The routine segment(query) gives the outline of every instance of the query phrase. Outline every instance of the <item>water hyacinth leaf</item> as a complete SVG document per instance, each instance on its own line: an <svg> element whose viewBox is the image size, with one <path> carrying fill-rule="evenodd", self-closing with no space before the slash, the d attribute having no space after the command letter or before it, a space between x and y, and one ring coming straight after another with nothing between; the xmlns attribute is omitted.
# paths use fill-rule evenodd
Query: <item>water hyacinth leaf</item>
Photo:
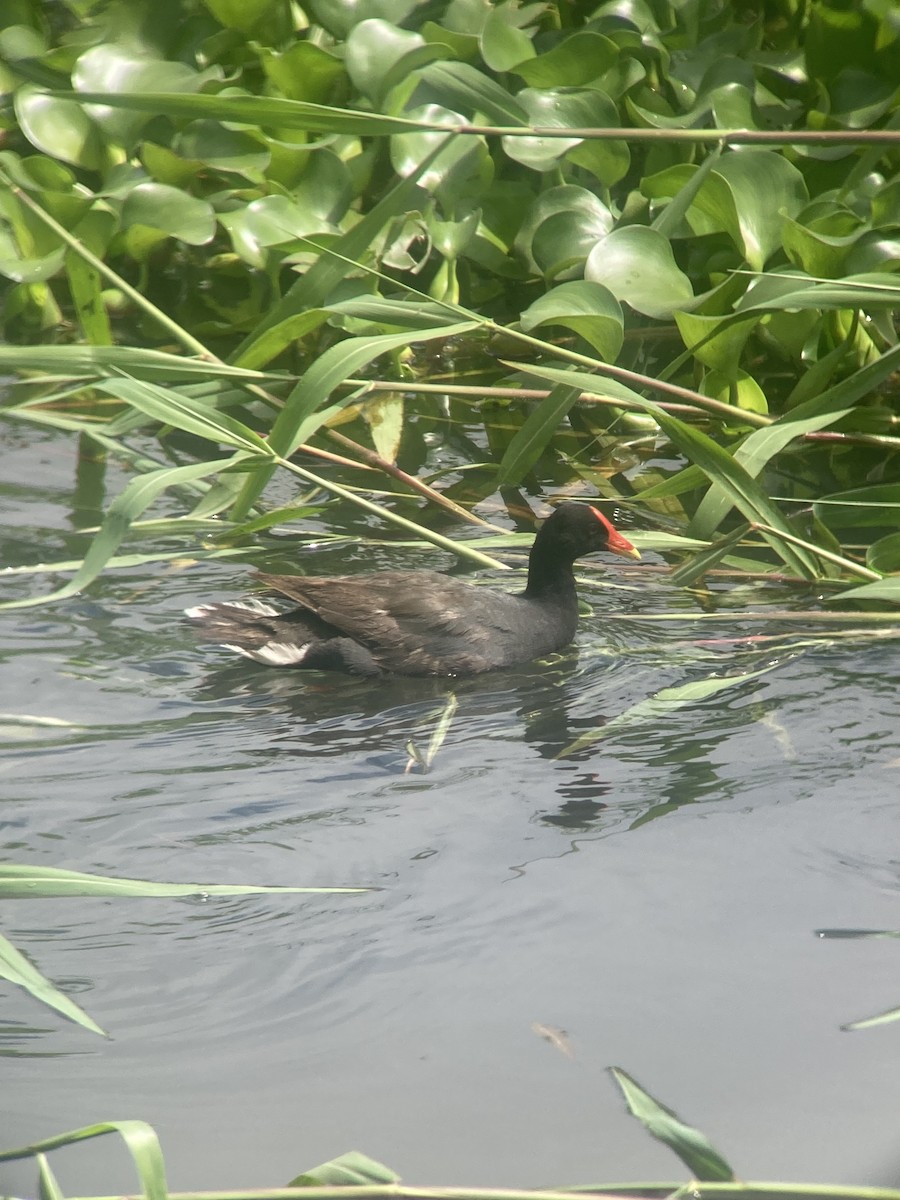
<svg viewBox="0 0 900 1200"><path fill-rule="evenodd" d="M600 140L584 142L579 138L549 138L536 135L503 137L502 143L505 153L512 159L534 170L544 172L555 168L565 156L588 169L605 185L611 185L623 177L631 160L625 142ZM539 90L527 88L517 94L517 101L526 109L531 126L558 129L579 129L619 125L617 110L611 100L601 92L592 90L560 89Z"/></svg>
<svg viewBox="0 0 900 1200"><path fill-rule="evenodd" d="M540 193L534 200L516 236L515 245L516 251L525 257L532 272L543 272L549 265L570 260L583 261L595 243L607 235L613 229L614 219L608 207L587 189L571 185L563 185ZM553 223L552 231L542 234L544 224ZM534 256L540 240L541 262Z"/></svg>
<svg viewBox="0 0 900 1200"><path fill-rule="evenodd" d="M482 113L490 120L502 125L524 125L528 123L528 114L525 108L508 92L491 78L466 62L442 61L426 66L421 73L424 80L442 103L448 107L472 113Z"/></svg>
<svg viewBox="0 0 900 1200"><path fill-rule="evenodd" d="M732 368L726 375L712 369L706 373L703 383L703 393L723 403L731 405L736 409L735 417L739 420L738 411L768 414L768 404L765 394L754 378L745 371Z"/></svg>
<svg viewBox="0 0 900 1200"><path fill-rule="evenodd" d="M278 0L204 0L205 5L222 26L248 36L264 21L270 22L278 6Z"/></svg>
<svg viewBox="0 0 900 1200"><path fill-rule="evenodd" d="M123 1140L135 1166L144 1200L167 1200L168 1194L163 1156L156 1133L148 1123L136 1120L102 1122L48 1138L27 1146L0 1152L0 1162L28 1158L111 1133L118 1133Z"/></svg>
<svg viewBox="0 0 900 1200"><path fill-rule="evenodd" d="M682 685L664 688L608 720L604 726L585 733L557 753L556 759L564 758L583 751L612 733L666 720L675 711L683 707L701 702L730 688L766 674L775 669L778 664L774 663L761 669L725 676L713 676Z"/></svg>
<svg viewBox="0 0 900 1200"><path fill-rule="evenodd" d="M149 181L137 185L128 192L122 208L122 220L123 228L139 225L161 231L191 245L203 245L209 242L215 234L216 222L214 211L208 202L189 195L180 190L161 183Z"/></svg>
<svg viewBox="0 0 900 1200"><path fill-rule="evenodd" d="M866 565L872 569L884 573L900 571L900 533L889 534L872 544L868 549L866 555Z"/></svg>
<svg viewBox="0 0 900 1200"><path fill-rule="evenodd" d="M121 44L107 42L90 48L79 56L72 71L72 84L77 92L196 92L207 80L221 77L221 68L214 68L200 73L180 62L153 58L144 48L139 52ZM89 105L87 114L110 139L128 148L152 116L108 105Z"/></svg>
<svg viewBox="0 0 900 1200"><path fill-rule="evenodd" d="M16 90L14 100L16 119L22 132L35 147L51 157L88 170L98 170L103 160L103 141L98 127L93 123L82 105L71 99L62 99L28 85L24 85Z"/></svg>
<svg viewBox="0 0 900 1200"><path fill-rule="evenodd" d="M723 155L699 191L686 216L698 235L721 231L728 233L751 267L761 271L769 257L781 247L784 216L796 216L809 199L802 174L783 157L769 150L750 149Z"/></svg>
<svg viewBox="0 0 900 1200"><path fill-rule="evenodd" d="M102 1036L107 1036L105 1031L79 1006L69 997L58 989L44 976L4 937L0 934L0 977L26 990L37 1000L87 1029Z"/></svg>
<svg viewBox="0 0 900 1200"><path fill-rule="evenodd" d="M825 597L827 602L853 600L870 601L878 603L888 602L894 604L900 604L900 575L892 575L876 581L846 590L834 596Z"/></svg>
<svg viewBox="0 0 900 1200"><path fill-rule="evenodd" d="M574 87L589 84L615 66L620 56L619 47L609 38L596 32L586 30L576 32L546 52L521 62L512 68L513 73L520 76L528 86L535 88Z"/></svg>
<svg viewBox="0 0 900 1200"><path fill-rule="evenodd" d="M229 128L217 120L201 119L190 123L173 139L172 148L184 159L190 162L198 162L219 171L238 175L255 182L261 182L264 173L271 161L271 152L263 142L249 133Z"/></svg>
<svg viewBox="0 0 900 1200"><path fill-rule="evenodd" d="M407 73L441 52L437 47L427 45L420 34L399 28L388 21L372 17L355 25L348 35L345 48L345 61L347 73L355 87L375 103L379 103L389 89L391 73L397 66ZM426 56L416 55L424 49Z"/></svg>
<svg viewBox="0 0 900 1200"><path fill-rule="evenodd" d="M624 322L620 305L611 292L601 284L581 280L564 283L552 289L540 297L521 314L520 321L522 328L528 332L544 324L559 325L572 330L588 341L605 361L614 362L620 350L624 336Z"/></svg>
<svg viewBox="0 0 900 1200"><path fill-rule="evenodd" d="M497 477L498 486L517 486L536 463L558 430L560 424L580 395L580 389L567 384L557 384L525 421L512 437L498 468Z"/></svg>
<svg viewBox="0 0 900 1200"><path fill-rule="evenodd" d="M739 319L732 316L713 316L681 311L673 314L684 344L689 353L704 365L724 375L735 375L745 344L761 318L755 313L743 314Z"/></svg>
<svg viewBox="0 0 900 1200"><path fill-rule="evenodd" d="M360 1187L383 1186L399 1183L400 1177L382 1164L359 1152L353 1151L304 1172L291 1181L287 1186L292 1188L350 1186Z"/></svg>
<svg viewBox="0 0 900 1200"><path fill-rule="evenodd" d="M261 52L261 61L267 77L284 97L295 100L323 103L329 98L337 82L344 74L344 67L341 61L325 49L309 41L298 41L286 47L283 51L265 50Z"/></svg>
<svg viewBox="0 0 900 1200"><path fill-rule="evenodd" d="M430 165L418 175L420 186L432 191L453 170L476 152L482 144L481 139L463 138L452 134L452 127L465 124L465 119L461 114L431 103L414 110L412 115L432 125L441 124L445 131L421 132L396 134L390 138L390 161L399 176L408 176L420 169L423 163L437 148L438 154L431 159Z"/></svg>
<svg viewBox="0 0 900 1200"><path fill-rule="evenodd" d="M230 357L238 365L250 356L260 365L275 355L260 359L259 348L264 342L267 354L279 342L275 330L281 329L287 332L287 323L298 315L319 307L345 276L357 269L355 261L361 258L391 220L414 205L414 198L418 193L418 181L443 148L438 144L409 176L403 178L333 245L331 254L326 249L308 271L293 284L287 293L258 324L256 328L237 348ZM289 336L280 348L289 344Z"/></svg>
<svg viewBox="0 0 900 1200"><path fill-rule="evenodd" d="M670 1109L655 1099L621 1068L612 1067L608 1069L622 1092L630 1113L640 1121L652 1136L672 1149L691 1172L694 1179L701 1181L732 1181L736 1178L731 1167L700 1131L686 1124Z"/></svg>
<svg viewBox="0 0 900 1200"><path fill-rule="evenodd" d="M896 528L900 523L900 484L879 484L821 496L813 504L813 513L828 527L834 529L877 527L885 526Z"/></svg>
<svg viewBox="0 0 900 1200"><path fill-rule="evenodd" d="M535 56L535 51L530 38L518 25L518 6L508 0L501 0L501 3L491 6L486 14L481 31L479 44L485 64L493 71L502 73Z"/></svg>
<svg viewBox="0 0 900 1200"><path fill-rule="evenodd" d="M645 315L657 318L667 318L693 301L693 292L689 278L678 268L669 241L657 231L643 226L631 226L615 229L598 243L591 252L585 266L585 279L605 285L618 299Z"/></svg>

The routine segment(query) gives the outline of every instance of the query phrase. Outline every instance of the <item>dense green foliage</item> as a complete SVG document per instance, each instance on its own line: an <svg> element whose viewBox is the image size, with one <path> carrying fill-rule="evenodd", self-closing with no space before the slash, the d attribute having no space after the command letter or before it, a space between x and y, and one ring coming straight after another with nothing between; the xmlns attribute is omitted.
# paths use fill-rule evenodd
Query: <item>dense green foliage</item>
<svg viewBox="0 0 900 1200"><path fill-rule="evenodd" d="M0 18L0 71L6 135L0 157L0 261L7 363L32 375L7 408L13 418L55 423L129 454L134 433L170 426L232 451L209 464L177 451L178 467L143 474L112 515L67 595L93 578L152 499L171 484L203 489L193 518L228 513L236 536L278 521L259 506L267 478L302 447L323 450L349 405L366 419L381 458L393 457L403 421L400 395L376 402L365 386L370 368L413 391L434 364L423 347L448 346L495 383L550 389L546 401L513 406L514 437L485 436L491 469L468 502L502 485L541 484L566 421L578 438L566 472L611 498L636 501L706 548L676 576L687 583L721 560L736 567L857 583L852 597L896 602L900 559L897 419L889 382L900 361L894 318L900 243L900 20L890 3L622 0L597 5L470 0L124 0L116 3L9 1ZM401 498L377 511L408 524L420 491L401 480ZM672 475L658 464L667 439L693 464ZM327 477L290 464L313 489L336 490ZM85 390L106 401L84 416ZM756 549L731 557L745 535Z"/></svg>

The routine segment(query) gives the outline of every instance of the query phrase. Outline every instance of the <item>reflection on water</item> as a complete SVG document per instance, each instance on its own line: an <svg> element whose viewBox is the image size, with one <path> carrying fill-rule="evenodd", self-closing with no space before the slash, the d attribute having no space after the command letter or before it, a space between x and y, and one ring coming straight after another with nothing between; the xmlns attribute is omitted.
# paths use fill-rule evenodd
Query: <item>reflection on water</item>
<svg viewBox="0 0 900 1200"><path fill-rule="evenodd" d="M194 897L178 900L16 902L4 908L4 933L113 1034L107 1043L65 1022L16 989L5 988L0 1043L6 1064L5 1144L16 1144L109 1117L145 1117L160 1130L174 1188L281 1184L303 1168L356 1145L421 1182L533 1184L681 1174L669 1156L628 1122L602 1068L615 1061L710 1134L744 1175L878 1181L893 1169L895 1076L886 1030L841 1035L840 1023L900 1003L897 942L815 939L814 929L897 927L897 701L884 646L825 646L650 723L619 725L565 759L559 752L663 688L771 661L752 650L709 644L711 627L608 622L607 612L692 611L693 599L654 575L628 575L626 592L616 566L583 590L591 605L574 649L553 662L465 680L361 679L267 670L195 644L179 613L196 598L241 594L241 568L215 563L183 572L153 565L104 578L84 597L3 620L5 711L67 721L68 726L3 722L1 829L5 859L154 879L375 887L361 896ZM91 1192L132 1189L130 1170L104 1146L67 1157L63 1186ZM425 746L450 689L459 706L430 772L405 774L408 741ZM567 1030L572 1061L534 1035L533 1026ZM31 1191L31 1175L10 1166L1 1180L21 1195ZM716 640L745 634L738 617L715 628ZM35 518L32 553L57 556L42 534Z"/></svg>

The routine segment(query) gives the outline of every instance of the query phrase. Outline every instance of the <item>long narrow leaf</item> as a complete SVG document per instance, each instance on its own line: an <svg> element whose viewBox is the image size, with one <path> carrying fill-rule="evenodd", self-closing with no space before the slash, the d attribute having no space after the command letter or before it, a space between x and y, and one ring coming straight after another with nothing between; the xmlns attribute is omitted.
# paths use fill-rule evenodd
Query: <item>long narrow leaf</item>
<svg viewBox="0 0 900 1200"><path fill-rule="evenodd" d="M686 1124L670 1109L646 1092L633 1078L620 1068L608 1068L622 1092L629 1110L644 1126L652 1136L672 1149L692 1173L694 1178L701 1181L732 1181L735 1177L732 1168L699 1130Z"/></svg>
<svg viewBox="0 0 900 1200"><path fill-rule="evenodd" d="M143 475L132 481L110 506L101 526L73 579L56 591L43 596L31 597L0 603L0 610L29 608L56 601L75 595L95 579L110 560L127 533L132 520L146 509L167 488L180 483L208 476L234 463L236 458L218 462L193 464L176 468L166 468Z"/></svg>
<svg viewBox="0 0 900 1200"><path fill-rule="evenodd" d="M663 722L677 709L706 699L726 689L766 674L779 664L773 664L758 670L725 676L713 676L686 684L662 689L612 718L603 726L585 733L558 752L555 758L560 759L582 751L614 732L651 723Z"/></svg>
<svg viewBox="0 0 900 1200"><path fill-rule="evenodd" d="M167 1200L168 1194L163 1156L156 1133L148 1123L136 1120L121 1120L104 1122L81 1128L19 1148L0 1152L0 1162L28 1158L86 1140L112 1133L118 1133L125 1143L134 1163L145 1200Z"/></svg>
<svg viewBox="0 0 900 1200"><path fill-rule="evenodd" d="M36 999L89 1030L102 1036L107 1036L105 1031L81 1008L72 999L62 992L34 967L4 936L0 935L0 976L25 989Z"/></svg>
<svg viewBox="0 0 900 1200"><path fill-rule="evenodd" d="M312 887L181 883L165 883L117 877L110 877L64 869L30 865L0 864L0 899L27 899L57 897L175 897L204 895L241 895L279 893L304 894L354 894L372 890L365 887Z"/></svg>
<svg viewBox="0 0 900 1200"><path fill-rule="evenodd" d="M578 399L581 388L559 383L528 417L512 438L499 465L497 478L498 486L515 486L535 464L556 432L560 423Z"/></svg>

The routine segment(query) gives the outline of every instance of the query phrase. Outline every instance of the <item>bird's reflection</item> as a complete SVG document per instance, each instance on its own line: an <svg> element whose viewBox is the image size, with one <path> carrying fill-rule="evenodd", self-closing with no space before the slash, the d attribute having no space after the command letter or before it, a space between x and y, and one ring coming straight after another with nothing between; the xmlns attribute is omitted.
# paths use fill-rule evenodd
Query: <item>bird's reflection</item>
<svg viewBox="0 0 900 1200"><path fill-rule="evenodd" d="M590 721L572 715L586 678L578 670L578 651L572 650L551 661L464 678L401 677L386 675L373 680L336 674L267 669L243 662L212 671L198 689L199 697L214 702L252 696L253 706L283 715L277 731L257 753L268 755L276 744L279 752L303 757L336 758L364 754L369 764L398 776L423 769L406 747L426 748L436 725L448 711L448 699L455 696L456 704L443 746L437 750L430 772L439 780L443 755L452 756L454 744L479 737L523 739L539 759L548 763L559 807L540 811L540 820L568 829L588 829L602 819L611 785L600 774L579 769L595 755L591 746L571 752L564 760L552 761L587 728L602 725L604 715L593 712Z"/></svg>

